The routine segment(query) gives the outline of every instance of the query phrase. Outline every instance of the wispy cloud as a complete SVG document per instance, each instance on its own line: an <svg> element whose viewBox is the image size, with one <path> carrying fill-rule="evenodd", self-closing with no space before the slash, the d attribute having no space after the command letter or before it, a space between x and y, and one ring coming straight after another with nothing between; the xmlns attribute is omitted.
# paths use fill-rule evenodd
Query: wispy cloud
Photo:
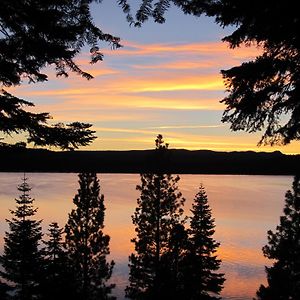
<svg viewBox="0 0 300 300"><path fill-rule="evenodd" d="M18 88L11 89L12 93L38 104L34 111L50 111L54 118L52 122L72 122L76 120L93 124L99 138L90 148L95 149L144 149L153 147L153 137L158 133L162 133L166 137L173 148L206 149L225 151L239 150L274 151L274 148L256 148L259 135L252 136L230 133L228 125L220 123L221 112L226 107L219 102L225 95L225 89L220 70L240 63L245 60L253 58L259 53L259 49L246 47L234 50L229 49L225 43L185 43L148 44L125 42L125 47L115 51L107 51L104 62L94 65L89 64L87 54L77 61L82 68L96 77L92 80L87 81L74 74L67 79L56 78L52 73L49 84L23 85ZM297 145L293 144L287 147L283 151L291 153L297 152ZM214 115L213 120L207 119Z"/></svg>
<svg viewBox="0 0 300 300"><path fill-rule="evenodd" d="M164 126L150 127L150 129L199 129L216 128L224 127L227 125L222 124L219 124L215 125L180 125Z"/></svg>
<svg viewBox="0 0 300 300"><path fill-rule="evenodd" d="M108 56L116 55L119 56L155 56L176 55L181 54L185 56L190 55L215 55L227 53L231 52L231 56L232 55L245 58L246 57L252 57L256 56L259 51L259 49L252 47L241 47L234 50L230 49L226 43L220 42L215 42L183 43L167 43L155 44L151 43L145 44L137 43L129 41L124 41L124 47L115 51L104 50L104 53Z"/></svg>

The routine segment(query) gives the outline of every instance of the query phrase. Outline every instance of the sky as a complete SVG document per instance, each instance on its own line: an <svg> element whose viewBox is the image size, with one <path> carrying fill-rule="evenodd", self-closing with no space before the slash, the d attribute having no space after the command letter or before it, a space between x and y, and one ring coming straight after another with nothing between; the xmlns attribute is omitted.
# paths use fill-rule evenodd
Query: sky
<svg viewBox="0 0 300 300"><path fill-rule="evenodd" d="M98 138L89 146L79 149L92 150L111 150L150 149L154 147L154 141L157 134L162 134L166 142L170 143L170 148L207 149L218 151L273 151L278 150L287 154L300 153L300 142L294 142L287 146L269 147L271 146L257 147L261 133L230 132L229 124L222 123L221 118L225 106L219 102L226 94L220 70L230 68L259 55L259 49L251 47L232 50L220 40L232 29L223 29L210 18L187 16L173 6L167 14L165 24L156 24L150 21L139 28L130 27L121 10L113 1L104 0L102 4L94 5L92 9L95 21L103 31L121 37L122 49L113 50L108 44L101 44L105 60L94 65L89 65L89 53L87 48L75 61L85 70L95 76L93 80L88 81L72 73L69 78L56 78L53 70L49 69L49 81L45 83L31 84L25 83L12 90L15 95L35 103L37 112L49 112L53 117L52 123L62 122L67 123L75 121L91 123Z"/></svg>

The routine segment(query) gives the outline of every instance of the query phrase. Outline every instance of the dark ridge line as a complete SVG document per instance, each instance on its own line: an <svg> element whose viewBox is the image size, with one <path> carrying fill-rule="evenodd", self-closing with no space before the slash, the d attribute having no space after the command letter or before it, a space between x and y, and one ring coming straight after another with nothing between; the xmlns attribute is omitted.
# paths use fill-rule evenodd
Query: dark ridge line
<svg viewBox="0 0 300 300"><path fill-rule="evenodd" d="M157 172L183 174L222 174L253 175L294 175L300 172L300 154L290 155L283 154L279 151L269 152L242 151L224 152L218 152L210 150L196 150L172 149L162 152L155 150L124 150L92 151L52 151L44 149L10 148L0 148L0 172L19 172L76 173L87 171L102 173L150 173Z"/></svg>

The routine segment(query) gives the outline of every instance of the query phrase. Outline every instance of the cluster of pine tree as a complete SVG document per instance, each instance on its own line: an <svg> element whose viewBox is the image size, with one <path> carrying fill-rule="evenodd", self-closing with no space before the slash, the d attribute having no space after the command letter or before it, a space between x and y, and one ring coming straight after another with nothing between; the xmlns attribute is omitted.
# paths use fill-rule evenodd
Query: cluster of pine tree
<svg viewBox="0 0 300 300"><path fill-rule="evenodd" d="M73 200L75 207L69 215L68 222L63 230L55 221L49 225L48 238L43 240L41 221L33 219L38 209L33 206L34 200L29 193L31 189L25 176L17 189L22 193L16 200L16 210L11 210L12 220L7 220L9 227L9 231L5 233L4 253L0 258L2 268L0 272L0 300L12 299L23 300L36 300L71 299L75 300L114 299L110 294L115 285L107 283L112 273L114 262L108 262L106 258L109 253L109 236L103 233L105 209L103 195L100 195L100 185L95 173L80 173L79 178L79 189Z"/></svg>
<svg viewBox="0 0 300 300"><path fill-rule="evenodd" d="M130 264L129 284L126 289L126 297L132 299L187 299L220 299L219 294L222 289L225 280L223 274L217 272L221 261L217 259L216 252L219 245L213 238L215 225L209 205L206 193L202 184L195 197L190 217L183 217L183 207L185 200L178 188L179 177L158 172L154 174L141 174L141 185L136 186L141 194L137 201L137 207L132 218L137 236L132 239L136 251L129 256ZM156 142L157 158L165 156L168 145L163 143L162 136L158 135ZM161 165L161 160L157 159L157 171Z"/></svg>
<svg viewBox="0 0 300 300"><path fill-rule="evenodd" d="M184 199L178 189L179 177L160 173L159 169L165 169L167 160L166 151L169 145L164 145L161 134L157 136L156 143L157 156L155 169L159 172L152 174L141 174L141 184L136 187L142 193L137 201L138 205L132 219L137 235L132 241L135 247L135 252L130 255L130 265L129 284L126 289L126 296L132 300L173 299L196 300L220 299L219 295L225 282L224 274L218 272L221 261L217 258L216 253L219 243L213 239L215 225L204 187L200 185L199 191L196 195L191 210L191 216L183 217L183 209ZM286 194L284 214L280 219L280 225L276 227L276 232L268 231L268 244L263 249L264 256L274 261L273 266L266 268L268 284L260 286L257 292L257 300L300 300L300 176L295 176L292 191L289 190Z"/></svg>

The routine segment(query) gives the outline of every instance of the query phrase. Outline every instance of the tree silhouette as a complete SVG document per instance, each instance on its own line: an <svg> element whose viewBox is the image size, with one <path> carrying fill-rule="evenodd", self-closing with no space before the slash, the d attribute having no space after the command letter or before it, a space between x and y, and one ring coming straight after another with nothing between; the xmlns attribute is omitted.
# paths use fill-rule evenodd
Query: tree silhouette
<svg viewBox="0 0 300 300"><path fill-rule="evenodd" d="M107 262L106 257L109 253L109 245L110 237L103 233L105 212L104 199L104 195L99 195L100 189L99 181L95 173L79 173L79 183L80 187L73 200L76 208L71 211L68 221L65 227L66 237L66 246L72 265L76 279L77 291L78 299L84 299L88 300L99 299L114 299L110 294L114 285L107 283L111 276L114 262Z"/></svg>
<svg viewBox="0 0 300 300"><path fill-rule="evenodd" d="M220 244L213 239L215 225L211 210L208 203L208 198L203 185L200 185L198 193L195 196L191 211L192 214L190 224L190 229L188 230L189 238L188 237L187 251L183 262L185 293L185 299L221 299L217 295L222 291L224 280L224 274L217 272L220 266L221 260L217 259L216 252Z"/></svg>
<svg viewBox="0 0 300 300"><path fill-rule="evenodd" d="M129 279L130 282L126 289L126 297L133 299L167 299L165 297L170 295L170 285L165 275L170 273L172 266L169 258L171 254L170 239L175 227L183 223L182 217L183 211L182 207L185 201L178 189L179 176L174 176L170 174L164 174L160 173L154 174L146 173L148 174L141 174L141 184L136 187L141 194L137 201L137 207L132 219L137 236L131 240L135 246L135 253L130 254L129 261L130 272ZM156 141L157 152L164 147L161 134Z"/></svg>
<svg viewBox="0 0 300 300"><path fill-rule="evenodd" d="M29 193L31 188L27 182L27 179L24 174L23 182L17 187L21 194L16 201L17 205L15 210L10 210L13 216L11 220L7 220L10 231L5 233L4 243L4 253L0 258L0 262L4 270L0 271L0 275L11 284L13 285L15 299L26 300L35 299L38 295L39 286L42 263L41 251L39 249L39 245L42 237L41 226L41 221L34 220L33 218L36 213L37 209L33 207L34 199L30 197Z"/></svg>
<svg viewBox="0 0 300 300"><path fill-rule="evenodd" d="M299 105L300 74L299 67L300 60L299 33L300 21L296 1L284 1L280 0L270 1L255 0L251 1L225 0L189 0L185 1L169 0L142 0L134 18L132 17L127 0L123 0L122 3L126 9L129 21L137 26L151 18L160 23L165 22L165 13L172 4L179 7L184 13L196 16L207 15L215 18L216 23L223 27L233 26L233 33L224 37L223 41L228 42L231 48L235 48L244 45L248 46L253 44L260 47L262 53L253 60L227 70L221 70L229 95L221 101L227 106L224 112L222 121L231 123L232 131L243 130L250 132L265 130L261 139L260 143L281 143L286 144L293 140L300 140Z"/></svg>
<svg viewBox="0 0 300 300"><path fill-rule="evenodd" d="M8 285L5 283L1 281L1 278L0 280L0 299L3 300L9 300L10 297L9 297L8 293L12 288Z"/></svg>
<svg viewBox="0 0 300 300"><path fill-rule="evenodd" d="M90 47L91 63L95 63L103 58L98 43L103 42L110 43L114 49L120 47L119 38L103 32L95 26L91 15L90 6L92 2L102 2L95 0L68 0L60 1L52 0L46 1L26 0L2 0L0 15L0 84L5 87L20 85L26 78L31 83L47 81L48 75L44 73L46 66L53 65L57 75L67 77L69 71L74 72L88 79L94 78L81 69L74 60L86 44ZM51 126L46 123L50 118L48 113L35 114L23 109L22 106L33 106L33 104L13 96L1 89L0 94L0 131L7 133L26 131L29 135L28 142L32 142L36 145L49 145L60 147L64 149L89 144L95 137L89 129L90 125L82 123L72 123L64 127L59 124Z"/></svg>
<svg viewBox="0 0 300 300"><path fill-rule="evenodd" d="M74 283L75 279L71 267L71 263L68 258L67 254L64 248L64 244L62 240L63 229L59 227L57 223L55 221L49 225L48 241L44 241L45 246L43 254L44 261L44 265L43 276L41 286L41 300L50 300L55 299L59 300L68 299L74 299L76 296L76 287Z"/></svg>
<svg viewBox="0 0 300 300"><path fill-rule="evenodd" d="M28 136L27 141L40 146L52 146L59 147L62 149L75 149L81 146L85 146L91 143L96 138L94 135L95 131L90 130L91 125L83 123L76 122L66 125L61 123L49 126L46 122L52 117L47 113L34 113L24 110L23 107L30 107L34 106L32 103L15 97L4 91L0 97L0 131L9 135L16 133L27 132ZM3 147L4 143L0 143Z"/></svg>
<svg viewBox="0 0 300 300"><path fill-rule="evenodd" d="M272 231L268 231L268 245L264 246L263 249L264 256L275 261L272 267L266 267L268 286L261 285L257 293L257 299L265 300L294 299L300 299L300 215L300 176L295 176L293 183L293 190L286 193L285 200L284 215L280 217L280 225L278 225L275 232Z"/></svg>
<svg viewBox="0 0 300 300"><path fill-rule="evenodd" d="M187 296L186 286L184 280L184 272L186 268L185 262L185 258L187 250L188 244L188 234L183 223L178 223L171 229L170 233L168 246L169 250L162 258L162 263L161 261L162 269L162 273L163 293L161 299L173 299L175 300L188 299Z"/></svg>

